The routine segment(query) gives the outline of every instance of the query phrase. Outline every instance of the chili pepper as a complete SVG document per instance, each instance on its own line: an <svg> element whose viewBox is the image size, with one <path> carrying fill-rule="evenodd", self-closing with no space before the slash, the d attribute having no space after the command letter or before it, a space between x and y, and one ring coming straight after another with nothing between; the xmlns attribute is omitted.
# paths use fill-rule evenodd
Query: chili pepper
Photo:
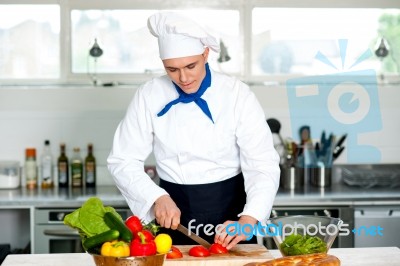
<svg viewBox="0 0 400 266"><path fill-rule="evenodd" d="M127 242L114 240L115 241L109 242L104 242L101 248L101 255L105 256L120 257L126 257L130 255L130 250L129 245L126 243Z"/></svg>
<svg viewBox="0 0 400 266"><path fill-rule="evenodd" d="M147 241L145 236L142 232L138 232L137 234L139 238L135 238L131 243L130 248L130 255L133 256L148 256L155 255L156 253L156 245L154 241L155 240L151 240Z"/></svg>

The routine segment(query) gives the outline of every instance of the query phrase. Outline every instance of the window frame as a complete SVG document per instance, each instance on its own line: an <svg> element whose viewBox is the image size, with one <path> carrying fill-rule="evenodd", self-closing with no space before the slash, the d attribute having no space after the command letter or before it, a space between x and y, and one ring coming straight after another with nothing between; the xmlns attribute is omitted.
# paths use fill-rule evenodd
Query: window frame
<svg viewBox="0 0 400 266"><path fill-rule="evenodd" d="M60 6L60 75L59 79L15 79L1 80L1 84L22 85L46 85L69 84L87 84L91 82L86 74L80 73L72 73L71 42L71 18L70 14L73 9L153 9L156 5L158 10L189 9L195 8L210 9L233 9L238 10L240 18L239 34L243 49L243 54L242 58L243 70L237 77L250 84L282 84L288 79L306 75L262 75L256 76L251 74L252 20L252 10L256 7L294 7L343 8L393 8L400 9L400 1L396 0L383 0L379 1L371 0L329 0L325 1L305 0L300 2L296 0L284 0L280 1L272 0L205 0L201 1L191 0L172 0L168 1L160 0L137 1L115 0L111 1L107 0L88 1L76 0L3 0L1 4L56 4ZM139 84L159 74L144 73L142 74L131 73L129 74L107 73L100 74L102 80L113 80L124 83ZM391 83L400 83L400 75L391 74L385 75L385 81Z"/></svg>

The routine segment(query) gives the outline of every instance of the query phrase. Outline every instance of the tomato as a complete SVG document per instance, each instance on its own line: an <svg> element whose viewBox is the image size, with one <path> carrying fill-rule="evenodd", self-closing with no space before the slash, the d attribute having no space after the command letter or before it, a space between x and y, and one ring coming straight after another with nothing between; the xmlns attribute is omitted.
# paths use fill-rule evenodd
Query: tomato
<svg viewBox="0 0 400 266"><path fill-rule="evenodd" d="M154 242L156 243L157 251L158 253L162 254L166 253L170 251L172 246L172 239L168 234L162 233L160 234L159 234L155 237Z"/></svg>
<svg viewBox="0 0 400 266"><path fill-rule="evenodd" d="M206 257L210 256L210 251L206 248L202 246L194 246L189 250L189 254L190 256L199 257Z"/></svg>
<svg viewBox="0 0 400 266"><path fill-rule="evenodd" d="M148 230L147 230L144 229L140 231L144 236L146 242L151 241L149 240L154 240L155 236ZM138 233L140 232L136 233L134 238L139 238Z"/></svg>
<svg viewBox="0 0 400 266"><path fill-rule="evenodd" d="M134 215L132 216L130 216L126 219L125 224L132 232L136 237L137 233L137 232L142 231L143 227L142 223L138 217Z"/></svg>
<svg viewBox="0 0 400 266"><path fill-rule="evenodd" d="M228 252L227 248L222 246L222 245L217 243L213 243L210 247L209 250L211 254L223 254L228 253Z"/></svg>
<svg viewBox="0 0 400 266"><path fill-rule="evenodd" d="M167 253L167 254L166 258L169 259L173 259L182 258L183 256L182 252L177 247L173 246L171 247L171 251Z"/></svg>

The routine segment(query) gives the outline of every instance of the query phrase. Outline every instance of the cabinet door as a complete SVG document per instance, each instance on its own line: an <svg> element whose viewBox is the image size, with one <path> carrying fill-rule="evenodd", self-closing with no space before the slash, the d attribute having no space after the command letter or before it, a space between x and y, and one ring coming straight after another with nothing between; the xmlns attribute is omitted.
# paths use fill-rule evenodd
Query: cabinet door
<svg viewBox="0 0 400 266"><path fill-rule="evenodd" d="M10 244L11 250L22 249L22 252L26 252L30 251L25 249L28 247L29 249L30 237L30 209L0 209L0 221L1 229L0 240L0 244Z"/></svg>
<svg viewBox="0 0 400 266"><path fill-rule="evenodd" d="M355 219L354 234L355 247L377 247L400 246L400 232L399 228L400 220L400 207L381 206L383 207L376 207L356 208L354 216Z"/></svg>

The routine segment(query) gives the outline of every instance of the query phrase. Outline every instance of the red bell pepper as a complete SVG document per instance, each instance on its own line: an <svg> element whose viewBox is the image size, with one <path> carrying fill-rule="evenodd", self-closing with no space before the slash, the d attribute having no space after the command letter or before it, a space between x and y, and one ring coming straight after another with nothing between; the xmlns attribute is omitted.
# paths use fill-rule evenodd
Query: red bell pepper
<svg viewBox="0 0 400 266"><path fill-rule="evenodd" d="M145 236L143 233L139 232L138 234L139 238L135 238L131 243L130 248L130 255L133 256L148 256L155 255L157 251L155 242L152 240L147 241Z"/></svg>

